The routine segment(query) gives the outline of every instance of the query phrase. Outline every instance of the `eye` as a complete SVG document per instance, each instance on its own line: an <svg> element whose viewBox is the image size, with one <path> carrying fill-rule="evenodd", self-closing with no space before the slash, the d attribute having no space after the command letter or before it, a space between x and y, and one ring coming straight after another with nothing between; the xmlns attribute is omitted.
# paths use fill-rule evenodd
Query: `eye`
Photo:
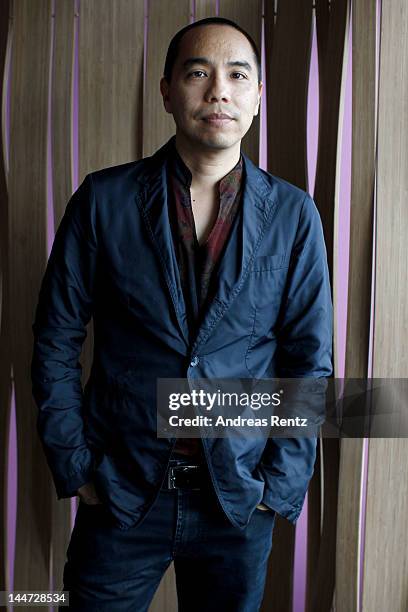
<svg viewBox="0 0 408 612"><path fill-rule="evenodd" d="M243 74L238 72L231 73L234 75L238 75L238 76L243 78L245 79L247 78L246 75ZM237 78L234 80L241 80L243 79Z"/></svg>
<svg viewBox="0 0 408 612"><path fill-rule="evenodd" d="M187 75L188 77L193 76L198 76L196 75L201 74L205 75L205 72L201 70L197 70L192 72L191 72Z"/></svg>

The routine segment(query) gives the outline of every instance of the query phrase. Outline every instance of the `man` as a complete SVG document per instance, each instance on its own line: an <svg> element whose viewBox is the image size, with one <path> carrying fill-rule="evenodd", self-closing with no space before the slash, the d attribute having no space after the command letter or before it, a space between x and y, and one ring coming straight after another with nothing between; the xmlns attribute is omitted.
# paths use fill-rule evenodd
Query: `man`
<svg viewBox="0 0 408 612"><path fill-rule="evenodd" d="M80 503L64 569L64 589L70 591L71 610L147 610L165 570L174 559L179 610L252 612L260 608L276 513L295 523L300 514L315 460L316 438L167 439L156 435L156 382L158 378L208 378L327 377L331 374L332 304L321 220L310 194L258 168L240 150L241 142L259 108L262 88L259 53L252 39L233 22L215 18L188 25L170 43L160 87L166 112L173 114L177 132L153 157L90 173L71 198L56 235L41 289L34 325L35 344L32 365L33 393L39 408L38 427L59 499L79 495ZM78 359L90 316L94 317L95 347L91 375L82 394Z"/></svg>

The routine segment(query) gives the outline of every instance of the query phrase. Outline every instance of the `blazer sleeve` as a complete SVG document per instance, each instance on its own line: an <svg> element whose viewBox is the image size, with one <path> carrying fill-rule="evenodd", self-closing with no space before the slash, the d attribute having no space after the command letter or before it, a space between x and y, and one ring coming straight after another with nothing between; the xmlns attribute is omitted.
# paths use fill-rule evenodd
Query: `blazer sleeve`
<svg viewBox="0 0 408 612"><path fill-rule="evenodd" d="M72 497L76 494L79 487L90 480L95 467L92 453L85 440L82 413L83 391L81 381L82 368L79 362L82 345L87 335L85 327L92 315L97 253L97 244L95 228L95 201L91 174L87 175L68 203L57 231L40 289L33 325L34 343L31 365L32 393L38 408L37 428L54 481L58 499Z"/></svg>
<svg viewBox="0 0 408 612"><path fill-rule="evenodd" d="M320 393L320 397L324 396L328 378L332 375L333 310L326 250L321 219L316 206L310 195L306 194L302 205L296 237L290 259L290 267L277 332L277 377L282 378L314 378L313 383ZM259 467L265 482L263 502L293 523L297 520L301 512L309 482L313 474L316 455L317 437L301 437L287 438L268 438ZM308 401L299 383L298 400L303 403Z"/></svg>

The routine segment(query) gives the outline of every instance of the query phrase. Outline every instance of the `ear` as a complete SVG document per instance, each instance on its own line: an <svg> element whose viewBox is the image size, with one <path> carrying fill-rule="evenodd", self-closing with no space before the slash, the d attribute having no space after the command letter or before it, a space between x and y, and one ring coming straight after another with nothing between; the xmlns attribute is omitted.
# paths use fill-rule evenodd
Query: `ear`
<svg viewBox="0 0 408 612"><path fill-rule="evenodd" d="M165 77L162 77L160 81L160 89L163 100L163 102L165 109L167 113L171 113L171 106L169 96L169 86L167 81Z"/></svg>
<svg viewBox="0 0 408 612"><path fill-rule="evenodd" d="M260 99L259 97L257 105L254 112L254 116L257 116L259 111L260 105Z"/></svg>
<svg viewBox="0 0 408 612"><path fill-rule="evenodd" d="M254 114L254 116L258 115L259 110L261 101L262 91L263 87L263 83L261 81L258 86L258 99L256 108Z"/></svg>

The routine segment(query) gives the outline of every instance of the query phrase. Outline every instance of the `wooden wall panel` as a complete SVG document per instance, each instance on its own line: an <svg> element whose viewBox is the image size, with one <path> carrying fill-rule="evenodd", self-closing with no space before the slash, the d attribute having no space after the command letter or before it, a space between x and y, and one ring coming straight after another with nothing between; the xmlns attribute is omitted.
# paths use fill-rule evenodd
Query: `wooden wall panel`
<svg viewBox="0 0 408 612"><path fill-rule="evenodd" d="M51 117L53 200L54 224L55 231L60 222L69 198L73 190L71 166L73 153L72 146L72 124L74 48L74 23L78 18L75 14L75 5L74 0L58 0L54 6L54 34L52 64ZM57 496L53 493L51 510L52 514L51 527L52 555L52 564L50 571L55 587L62 590L63 586L63 571L71 530L71 503L70 499L57 500Z"/></svg>
<svg viewBox="0 0 408 612"><path fill-rule="evenodd" d="M408 377L408 298L408 254L407 243L408 229L407 196L408 188L408 114L407 110L408 88L408 4L403 0L396 0L391 4L383 3L381 23L381 41L379 82L377 192L375 284L373 367L373 376L394 377Z"/></svg>
<svg viewBox="0 0 408 612"><path fill-rule="evenodd" d="M11 79L11 138L9 175L10 289L10 305L13 318L11 327L12 339L11 351L15 384L18 455L18 491L14 586L14 590L49 589L48 572L50 558L50 507L51 493L49 473L39 438L36 434L36 412L31 392L30 367L33 343L32 326L39 288L46 258L46 194L47 124L51 10L49 0L19 0L13 2L12 12L13 20L12 72Z"/></svg>
<svg viewBox="0 0 408 612"><path fill-rule="evenodd" d="M86 173L104 167L127 162L141 157L143 115L142 106L144 18L144 0L83 0L80 5L79 50L79 160L80 164L79 177L81 182Z"/></svg>
<svg viewBox="0 0 408 612"><path fill-rule="evenodd" d="M304 189L307 189L307 160L306 139L307 117L307 97L311 48L312 3L300 3L294 0L277 3L277 15L275 11L275 2L265 2L265 58L267 113L267 133L268 171L289 181ZM292 609L294 557L295 547L295 527L283 519L277 517L263 605L263 609L267 610L275 607L282 612L288 612ZM320 525L320 512L310 514L316 524L316 530ZM320 489L315 497L320 502ZM319 462L314 468L319 474ZM313 482L319 485L319 480L315 478ZM309 490L309 500L314 497Z"/></svg>
<svg viewBox="0 0 408 612"><path fill-rule="evenodd" d="M209 17L217 16L217 4L216 0L195 0L195 12L194 21L196 21Z"/></svg>
<svg viewBox="0 0 408 612"><path fill-rule="evenodd" d="M349 0L338 0L334 3L327 0L316 0L316 19L319 73L319 146L318 150L314 198L319 210L322 220L327 249L327 253L332 285L334 285L333 272L333 257L335 248L334 235L335 203L337 208L336 178L339 174L341 153L339 149L341 142L339 127L342 123L342 96L344 96L344 46L347 26L349 22L350 6Z"/></svg>
<svg viewBox="0 0 408 612"><path fill-rule="evenodd" d="M407 439L390 439L374 438L369 441L369 451L365 537L363 578L362 612L370 612L374 610L391 610L395 612L406 612L408 605L408 553L406 527L406 519L408 512L408 480L407 476L408 454Z"/></svg>
<svg viewBox="0 0 408 612"><path fill-rule="evenodd" d="M292 612L293 588L294 558L295 536L295 527L277 514L274 528L272 550L269 558L266 582L263 600L261 608L261 612L268 612L275 609L281 612Z"/></svg>
<svg viewBox="0 0 408 612"><path fill-rule="evenodd" d="M317 532L314 517L319 515L321 499L313 495L316 489L309 489L309 519L308 538L319 541L317 563L311 563L308 554L307 577L307 604L306 608L308 612L331 612L335 586L336 533L338 497L338 478L340 461L339 446L339 440L323 438L320 442L319 450L320 454L319 463L322 467L322 471L316 471L312 479L320 479L320 491L324 493L322 497L323 505L321 516L321 529Z"/></svg>
<svg viewBox="0 0 408 612"><path fill-rule="evenodd" d="M350 4L348 0L339 0L332 4L326 0L316 0L316 22L319 74L319 141L314 198L322 220L333 294L336 286L333 261L339 246L334 238L336 217L339 206L337 185L339 184L341 151L341 127L343 123L343 100L345 93L345 63L350 17ZM335 587L336 534L338 499L338 485L340 461L340 441L336 439L322 439L320 446L320 462L323 468L321 474L315 473L313 481L320 476L324 478L319 487L312 485L309 500L310 520L309 524L310 552L308 562L307 611L331 611ZM334 374L338 376L336 335L337 303L333 297L334 313L334 337L333 348ZM313 514L319 513L321 508L322 503L321 529L317 534ZM312 540L319 541L318 557L314 556L317 551ZM319 488L323 493L323 500L319 499L316 494Z"/></svg>
<svg viewBox="0 0 408 612"><path fill-rule="evenodd" d="M188 24L192 15L192 7L191 0L168 0L164 6L162 0L148 0L148 23L146 72L144 92L143 133L143 156L151 155L169 139L175 132L175 124L172 115L166 112L160 91L160 80L163 74L166 52L171 39L177 31Z"/></svg>
<svg viewBox="0 0 408 612"><path fill-rule="evenodd" d="M357 438L355 439L341 439L341 446L339 476L339 494L337 516L336 554L336 573L335 606L336 612L359 612L360 598L359 588L360 584L360 563L362 551L360 547L360 535L363 520L362 509L362 493L365 463L363 459L364 449L364 439Z"/></svg>
<svg viewBox="0 0 408 612"><path fill-rule="evenodd" d="M376 56L375 42L376 30L376 0L353 1L352 113L352 155L351 178L350 230L347 324L345 378L358 378L367 376L369 343L371 295L373 219L374 201L376 120L375 113L375 78ZM336 550L336 612L357 612L360 608L360 564L363 551L360 545L360 535L363 520L362 495L365 474L364 451L364 439L341 439L341 450L339 480L339 493ZM335 291L335 304L338 295Z"/></svg>
<svg viewBox="0 0 408 612"><path fill-rule="evenodd" d="M1 251L0 402L10 406L10 362L14 363L19 470L15 589L48 589L51 542L53 547L52 568L55 588L61 588L61 575L69 533L69 501L57 502L36 430L36 410L32 402L29 369L32 347L31 323L46 260L46 161L49 65L51 44L51 0L13 0L12 9L11 137L8 209L4 197L0 206ZM159 88L167 46L173 34L192 19L193 0L168 0L165 11L160 0L150 0L146 78L143 97L143 60L144 0L81 0L79 16L75 17L74 0L59 0L55 4L55 27L52 102L52 139L55 228L59 223L72 189L72 82L74 21L79 18L79 181L91 170L128 161L153 153L176 131L173 119L164 110ZM407 112L408 9L404 0L383 6L379 115L376 288L374 338L374 376L407 376L408 264L406 241L408 222L404 197L408 182ZM322 440L309 495L308 611L330 611L336 574L336 612L357 612L363 447L362 440L343 440L340 454L337 440ZM372 199L374 180L375 0L354 2L353 139L350 263L346 376L366 376L367 364L371 270ZM307 189L306 137L306 106L311 37L311 3L278 2L278 15L273 15L274 2L265 2L265 32L268 91L268 170ZM362 609L368 612L378 608L402 612L407 606L408 553L405 546L404 519L408 509L408 448L405 440L370 440ZM320 131L315 197L323 222L334 292L333 255L338 247L335 242L336 177L339 172L339 122L342 118L344 44L349 16L349 0L316 0L320 95ZM293 572L294 528L278 518L263 609L290 610ZM249 31L260 47L261 33L261 2L219 0L219 15L233 19ZM165 575L150 608L151 612L169 612L177 609L173 567ZM259 117L242 143L244 151L258 164ZM195 0L195 19L216 14L216 0ZM88 335L82 358L84 382L90 367L92 335ZM7 18L0 25L0 66L4 65ZM2 411L1 432L4 449L9 413ZM0 168L0 194L6 190L6 174ZM0 586L5 584L5 563L0 568ZM4 484L6 469L4 453L0 468ZM320 517L321 494L324 488L324 507Z"/></svg>
<svg viewBox="0 0 408 612"><path fill-rule="evenodd" d="M149 607L149 612L177 612L178 609L177 598L174 565L172 562L170 566L164 575Z"/></svg>
<svg viewBox="0 0 408 612"><path fill-rule="evenodd" d="M306 583L306 611L310 603L315 582L315 577L318 564L321 541L321 532L323 519L322 514L324 495L324 467L323 438L318 439L316 459L314 473L309 486L308 493L307 539Z"/></svg>
<svg viewBox="0 0 408 612"><path fill-rule="evenodd" d="M143 48L144 40L144 0L85 0L80 3L79 14L79 106L78 129L79 161L79 184L87 173L102 168L132 161L141 158L142 129ZM93 320L87 325L87 337L82 349L81 360L83 366L82 381L83 387L89 376L93 353Z"/></svg>
<svg viewBox="0 0 408 612"><path fill-rule="evenodd" d="M73 128L73 86L74 54L74 22L78 20L78 15L75 15L75 0L58 0L55 6L52 78L51 106L52 166L53 190L54 228L57 229L74 188L72 181L72 162L74 153L72 140Z"/></svg>
<svg viewBox="0 0 408 612"><path fill-rule="evenodd" d="M296 0L287 0L278 3L277 15L274 14L274 2L265 2L265 43L267 98L267 114L268 122L267 135L268 157L268 171L282 177L303 189L307 189L307 101L312 35L312 2L300 3Z"/></svg>
<svg viewBox="0 0 408 612"><path fill-rule="evenodd" d="M234 21L249 33L254 40L261 54L262 13L262 0L252 0L249 2L246 0L219 0L219 16L229 19ZM252 125L242 141L242 150L255 164L259 164L259 147L260 125L260 111L253 119Z"/></svg>
<svg viewBox="0 0 408 612"><path fill-rule="evenodd" d="M405 0L397 0L391 3L382 2L378 116L378 142L376 220L376 265L373 348L373 377L404 378L408 377L408 252L407 247L408 225L407 203L408 181L408 115L407 111L408 89L408 6ZM369 453L363 585L362 610L368 612L374 609L385 609L401 612L408 610L408 553L406 529L406 518L408 511L408 444L406 439L370 439Z"/></svg>
<svg viewBox="0 0 408 612"><path fill-rule="evenodd" d="M79 113L78 124L79 158L79 184L86 174L101 168L128 162L140 158L142 151L143 110L142 103L143 79L144 9L144 0L81 0L79 11ZM82 381L83 387L89 375L93 354L93 320L87 325L87 337L82 349L81 362L83 366Z"/></svg>
<svg viewBox="0 0 408 612"><path fill-rule="evenodd" d="M367 375L368 363L370 319L373 234L374 200L376 119L375 114L375 70L376 0L354 0L353 5L352 128L352 147L349 268L347 318L346 377L363 377Z"/></svg>
<svg viewBox="0 0 408 612"><path fill-rule="evenodd" d="M0 409L0 447L2 451L0 457L0 590L9 589L8 574L10 567L7 561L6 550L7 516L7 496L8 438L11 402L11 355L10 320L11 312L9 306L9 266L8 203L6 168L6 148L5 144L6 126L2 120L2 155L0 159ZM1 101L6 93L6 79L8 68L8 56L7 52L9 25L9 2L5 1L2 6L2 17L0 24L0 97Z"/></svg>

